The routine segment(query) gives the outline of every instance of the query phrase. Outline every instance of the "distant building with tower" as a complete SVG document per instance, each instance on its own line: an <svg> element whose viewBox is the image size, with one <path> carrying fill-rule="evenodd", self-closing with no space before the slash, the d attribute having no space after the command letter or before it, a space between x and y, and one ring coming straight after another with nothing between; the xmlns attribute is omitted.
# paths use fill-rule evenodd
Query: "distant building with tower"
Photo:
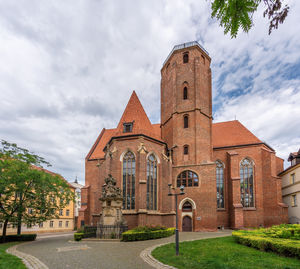
<svg viewBox="0 0 300 269"><path fill-rule="evenodd" d="M77 221L80 207L81 209L81 189L85 186L79 183L78 182L77 175L74 182L69 182L69 183L74 189L75 194L74 207L74 211L75 225L77 224L78 220Z"/></svg>

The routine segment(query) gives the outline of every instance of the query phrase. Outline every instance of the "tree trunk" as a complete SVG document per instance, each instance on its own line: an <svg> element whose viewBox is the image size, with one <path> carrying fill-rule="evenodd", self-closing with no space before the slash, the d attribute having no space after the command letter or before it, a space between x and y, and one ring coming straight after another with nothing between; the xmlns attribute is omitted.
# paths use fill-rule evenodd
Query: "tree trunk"
<svg viewBox="0 0 300 269"><path fill-rule="evenodd" d="M8 223L8 219L6 219L3 226L2 237L2 241L4 244L6 237L6 232Z"/></svg>
<svg viewBox="0 0 300 269"><path fill-rule="evenodd" d="M20 200L18 206L17 221L17 235L21 235L21 231L22 219L23 211L24 213L23 206L23 201L22 196L23 198L23 193L21 193Z"/></svg>
<svg viewBox="0 0 300 269"><path fill-rule="evenodd" d="M17 225L17 235L21 235L21 230L22 220L22 216L21 212L18 212Z"/></svg>

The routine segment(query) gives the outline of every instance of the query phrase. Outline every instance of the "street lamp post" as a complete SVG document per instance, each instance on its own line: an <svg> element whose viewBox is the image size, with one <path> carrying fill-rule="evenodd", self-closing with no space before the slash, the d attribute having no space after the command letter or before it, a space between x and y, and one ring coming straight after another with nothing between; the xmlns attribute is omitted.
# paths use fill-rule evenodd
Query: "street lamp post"
<svg viewBox="0 0 300 269"><path fill-rule="evenodd" d="M182 184L180 187L180 193L171 193L171 188L172 184L168 184L169 187L169 191L168 196L175 196L175 200L176 214L176 225L175 236L176 252L176 256L180 255L179 254L179 239L178 222L178 211L177 200L177 196L182 195L184 195L184 187Z"/></svg>

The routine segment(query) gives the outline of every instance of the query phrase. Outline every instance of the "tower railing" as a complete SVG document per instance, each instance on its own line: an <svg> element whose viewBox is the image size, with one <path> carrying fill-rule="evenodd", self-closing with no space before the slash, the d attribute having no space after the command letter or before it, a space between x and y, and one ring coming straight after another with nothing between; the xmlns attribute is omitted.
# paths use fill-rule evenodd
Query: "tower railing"
<svg viewBox="0 0 300 269"><path fill-rule="evenodd" d="M193 46L197 46L203 50L208 56L209 54L204 48L204 47L200 45L197 41L192 41L190 42L189 42L181 44L174 46L174 47L164 62L163 65L164 66L169 59L171 55L172 55L174 51L179 50L185 48L191 47Z"/></svg>

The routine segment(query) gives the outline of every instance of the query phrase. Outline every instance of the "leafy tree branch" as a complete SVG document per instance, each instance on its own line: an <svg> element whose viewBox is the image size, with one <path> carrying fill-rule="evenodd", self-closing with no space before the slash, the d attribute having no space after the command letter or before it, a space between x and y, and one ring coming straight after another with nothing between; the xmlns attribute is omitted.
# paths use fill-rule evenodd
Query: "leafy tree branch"
<svg viewBox="0 0 300 269"><path fill-rule="evenodd" d="M289 11L289 5L283 5L283 0L213 0L211 3L212 12L211 16L219 21L221 26L224 27L224 34L230 33L231 37L234 38L237 36L239 29L241 29L245 32L249 31L253 25L253 14L257 11L259 4L264 4L265 8L263 13L263 17L267 17L270 21L269 28L269 34L271 34L273 30L278 28L279 24L282 24L285 20L287 16Z"/></svg>

